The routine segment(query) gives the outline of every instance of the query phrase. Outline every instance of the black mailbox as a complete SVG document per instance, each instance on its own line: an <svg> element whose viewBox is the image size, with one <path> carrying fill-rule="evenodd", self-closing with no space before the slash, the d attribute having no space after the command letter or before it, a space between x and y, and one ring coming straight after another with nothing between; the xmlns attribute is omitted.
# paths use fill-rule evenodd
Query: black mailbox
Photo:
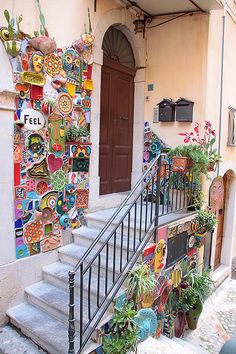
<svg viewBox="0 0 236 354"><path fill-rule="evenodd" d="M176 121L181 122L192 122L193 118L193 106L194 102L191 101L184 98L181 98L176 101Z"/></svg>
<svg viewBox="0 0 236 354"><path fill-rule="evenodd" d="M158 104L159 108L159 121L162 122L170 122L175 120L175 102L169 99L164 99Z"/></svg>

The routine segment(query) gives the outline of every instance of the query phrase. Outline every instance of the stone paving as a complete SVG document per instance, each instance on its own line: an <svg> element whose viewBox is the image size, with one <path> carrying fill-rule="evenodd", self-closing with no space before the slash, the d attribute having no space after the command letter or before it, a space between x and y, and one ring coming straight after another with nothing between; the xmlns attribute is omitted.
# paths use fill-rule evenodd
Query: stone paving
<svg viewBox="0 0 236 354"><path fill-rule="evenodd" d="M231 280L225 282L211 297L205 304L203 312L199 320L198 328L194 331L186 331L185 335L183 339L199 348L204 348L209 354L218 354L223 344L229 339L236 336L236 280Z"/></svg>

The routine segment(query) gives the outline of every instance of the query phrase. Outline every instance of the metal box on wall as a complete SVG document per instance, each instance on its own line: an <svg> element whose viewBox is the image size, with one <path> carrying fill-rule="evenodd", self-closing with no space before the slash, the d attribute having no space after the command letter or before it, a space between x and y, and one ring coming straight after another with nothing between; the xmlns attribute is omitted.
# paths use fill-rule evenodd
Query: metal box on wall
<svg viewBox="0 0 236 354"><path fill-rule="evenodd" d="M163 99L162 101L158 103L159 109L159 121L162 122L171 122L175 120L175 102L169 99Z"/></svg>
<svg viewBox="0 0 236 354"><path fill-rule="evenodd" d="M181 122L192 122L193 118L193 106L194 102L191 101L184 98L181 98L176 101L175 111L176 109L176 121Z"/></svg>

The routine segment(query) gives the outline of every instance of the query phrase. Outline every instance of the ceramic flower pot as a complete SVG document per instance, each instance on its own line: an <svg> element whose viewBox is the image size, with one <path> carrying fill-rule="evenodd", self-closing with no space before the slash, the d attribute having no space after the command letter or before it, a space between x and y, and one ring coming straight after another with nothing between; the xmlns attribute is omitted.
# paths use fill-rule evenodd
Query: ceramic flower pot
<svg viewBox="0 0 236 354"><path fill-rule="evenodd" d="M11 40L7 41L4 41L4 43L7 53L13 57L16 57L20 51L21 47L21 41L15 40Z"/></svg>
<svg viewBox="0 0 236 354"><path fill-rule="evenodd" d="M203 305L201 301L199 300L192 309L191 309L186 313L186 317L189 329L193 330L197 328L198 321L200 316L203 309Z"/></svg>
<svg viewBox="0 0 236 354"><path fill-rule="evenodd" d="M186 172L191 168L192 164L192 160L186 157L181 157L177 156L172 158L172 171L175 172Z"/></svg>
<svg viewBox="0 0 236 354"><path fill-rule="evenodd" d="M179 311L176 316L175 321L175 331L174 333L175 337L179 338L183 336L187 323L186 319L186 315L184 311Z"/></svg>

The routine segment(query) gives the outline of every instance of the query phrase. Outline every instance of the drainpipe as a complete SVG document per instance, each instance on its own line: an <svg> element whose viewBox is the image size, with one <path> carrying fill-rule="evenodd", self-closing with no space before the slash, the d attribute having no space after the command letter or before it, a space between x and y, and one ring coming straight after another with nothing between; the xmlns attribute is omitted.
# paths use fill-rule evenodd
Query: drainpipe
<svg viewBox="0 0 236 354"><path fill-rule="evenodd" d="M223 105L223 89L224 71L224 56L225 38L225 24L226 20L225 11L225 4L224 7L224 14L222 18L223 21L222 26L222 37L221 56L221 72L220 91L220 105L219 124L219 131L218 150L218 154L220 157L221 149L221 142L222 124ZM217 170L217 176L219 176L219 165L218 163Z"/></svg>

